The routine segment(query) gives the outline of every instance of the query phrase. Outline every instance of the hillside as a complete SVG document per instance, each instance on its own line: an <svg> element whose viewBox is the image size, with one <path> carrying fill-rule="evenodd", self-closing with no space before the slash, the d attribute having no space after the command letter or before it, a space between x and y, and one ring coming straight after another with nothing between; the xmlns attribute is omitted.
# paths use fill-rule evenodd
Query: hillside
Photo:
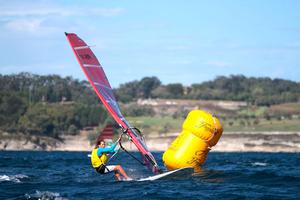
<svg viewBox="0 0 300 200"><path fill-rule="evenodd" d="M280 123L289 124L288 130L297 130L299 111L300 84L287 80L263 78L249 78L242 76L232 76L228 77L218 77L212 81L185 86L179 83L163 85L157 77L146 77L138 81L127 82L114 90L120 103L124 115L130 119L139 119L141 128L147 129L146 133L164 133L177 131L188 112L193 109L202 109L210 111L219 117L227 130L248 130L252 129L267 130L282 130L284 126ZM102 128L106 122L112 120L101 104L87 81L79 81L70 77L63 78L56 75L41 76L27 73L12 75L0 75L0 132L14 135L19 134L34 136L45 136L59 139L64 135L75 135L86 127L97 127ZM155 125L148 122L157 121Z"/></svg>
<svg viewBox="0 0 300 200"><path fill-rule="evenodd" d="M218 77L214 80L201 83L196 83L189 86L184 86L179 83L174 83L166 85L162 85L159 79L155 77L148 77L144 78L139 81L133 81L122 85L116 89L116 94L120 101L124 102L128 102L136 100L140 98L143 99L153 98L170 99L183 99L206 100L218 100L239 101L243 101L253 105L264 106L268 106L276 104L291 102L298 102L300 99L300 83L281 79L259 78L247 77L240 75L233 75L228 77L222 76Z"/></svg>

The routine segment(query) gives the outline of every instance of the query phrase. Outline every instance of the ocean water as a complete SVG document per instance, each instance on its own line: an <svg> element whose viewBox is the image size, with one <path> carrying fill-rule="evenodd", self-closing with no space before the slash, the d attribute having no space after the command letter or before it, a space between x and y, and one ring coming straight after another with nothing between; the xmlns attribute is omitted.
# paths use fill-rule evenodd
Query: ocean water
<svg viewBox="0 0 300 200"><path fill-rule="evenodd" d="M87 156L88 152L44 152L28 151L24 152L6 151L0 152L0 199L54 199L58 200L67 199L176 199L300 199L300 153L218 153L210 152L206 163L203 168L203 172L197 176L185 177L177 180L137 181L116 181L113 174L99 175L90 167L90 161ZM146 168L142 166L124 153L120 153L112 160L111 164L122 164L130 176L137 179L151 175ZM162 153L153 153L162 167Z"/></svg>

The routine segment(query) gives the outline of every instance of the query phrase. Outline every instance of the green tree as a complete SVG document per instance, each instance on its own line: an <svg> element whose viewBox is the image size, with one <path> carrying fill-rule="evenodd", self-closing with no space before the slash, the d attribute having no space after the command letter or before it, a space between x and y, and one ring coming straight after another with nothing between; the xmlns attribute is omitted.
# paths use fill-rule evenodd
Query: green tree
<svg viewBox="0 0 300 200"><path fill-rule="evenodd" d="M167 90L170 95L170 98L182 98L184 94L184 86L183 88L182 84L178 83L173 83L175 84L169 84L166 86Z"/></svg>
<svg viewBox="0 0 300 200"><path fill-rule="evenodd" d="M26 110L26 106L24 101L21 97L14 93L1 93L0 100L0 125L4 130L8 130L11 129L15 130L16 126L17 123L19 119L23 114Z"/></svg>
<svg viewBox="0 0 300 200"><path fill-rule="evenodd" d="M151 94L152 91L156 88L161 85L161 84L160 80L156 77L144 77L139 83L138 97L143 98L148 98L152 97Z"/></svg>

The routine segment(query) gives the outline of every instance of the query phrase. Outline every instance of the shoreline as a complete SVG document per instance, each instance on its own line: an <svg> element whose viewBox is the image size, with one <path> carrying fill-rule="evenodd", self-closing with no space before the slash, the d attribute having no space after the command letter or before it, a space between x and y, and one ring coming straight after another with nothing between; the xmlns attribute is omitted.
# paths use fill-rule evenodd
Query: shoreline
<svg viewBox="0 0 300 200"><path fill-rule="evenodd" d="M211 152L292 152L296 153L300 152L300 132L277 132L224 132L217 145L212 148ZM24 151L28 150L47 151L90 151L94 146L90 144L87 133L73 136L68 135L61 138L60 140L42 136L33 136L15 135L12 137L6 134L1 134L0 149L2 151ZM165 134L148 137L146 139L146 143L150 151L157 152L164 152L169 146L173 140L177 137L178 134L171 134ZM129 151L135 150L129 142L124 144Z"/></svg>
<svg viewBox="0 0 300 200"><path fill-rule="evenodd" d="M300 152L300 132L249 132L245 133L237 132L224 132L216 146L212 147L211 152ZM166 150L171 143L177 136L170 136L168 137L147 139L147 143L148 147L154 151Z"/></svg>

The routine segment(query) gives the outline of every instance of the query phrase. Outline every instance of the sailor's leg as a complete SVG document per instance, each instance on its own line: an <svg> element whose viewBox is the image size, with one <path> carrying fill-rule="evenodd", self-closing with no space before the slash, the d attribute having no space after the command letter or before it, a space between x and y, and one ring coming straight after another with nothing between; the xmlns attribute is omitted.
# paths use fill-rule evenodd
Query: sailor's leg
<svg viewBox="0 0 300 200"><path fill-rule="evenodd" d="M125 179L129 179L129 177L128 176L120 165L108 165L110 166L104 166L106 167L105 170L104 174L105 173L114 172L115 174L116 179L119 180Z"/></svg>
<svg viewBox="0 0 300 200"><path fill-rule="evenodd" d="M121 176L126 179L130 179L124 170L120 165L116 165L118 166L115 166L114 171L116 176L119 181L121 177L119 176Z"/></svg>

